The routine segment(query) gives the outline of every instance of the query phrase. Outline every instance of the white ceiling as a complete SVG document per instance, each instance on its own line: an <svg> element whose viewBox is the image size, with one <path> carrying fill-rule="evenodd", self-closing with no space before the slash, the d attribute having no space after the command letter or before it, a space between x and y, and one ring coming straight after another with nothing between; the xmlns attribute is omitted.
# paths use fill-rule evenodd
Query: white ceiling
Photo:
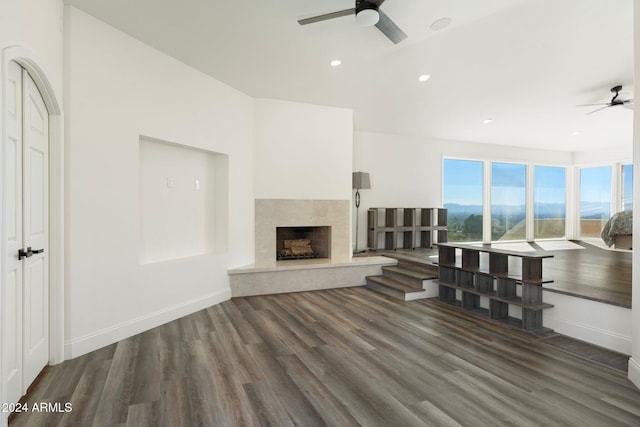
<svg viewBox="0 0 640 427"><path fill-rule="evenodd" d="M575 107L579 104L608 102L611 97L610 88L622 83L624 97L633 97L633 0L388 0L380 7L409 37L395 46L375 28L359 27L351 16L300 27L296 20L355 6L351 0L68 0L65 1L154 47L251 96L353 108L356 130L571 151L578 151L632 145L632 111L618 106L586 116L592 107ZM450 17L453 23L442 31L430 31L429 24L442 17ZM328 63L337 57L344 62L334 69ZM419 74L430 74L431 79L423 83L418 82ZM493 118L492 124L482 124L485 118Z"/></svg>

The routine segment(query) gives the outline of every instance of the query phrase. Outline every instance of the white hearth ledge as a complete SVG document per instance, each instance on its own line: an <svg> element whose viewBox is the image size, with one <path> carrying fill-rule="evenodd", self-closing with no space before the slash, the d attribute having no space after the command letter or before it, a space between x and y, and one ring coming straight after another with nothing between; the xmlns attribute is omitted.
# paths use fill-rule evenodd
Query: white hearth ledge
<svg viewBox="0 0 640 427"><path fill-rule="evenodd" d="M239 267L228 270L232 297L306 291L346 287L361 286L365 285L365 276L381 274L383 265L397 265L397 260L382 256L374 256L372 257L358 257L337 260L331 259L295 260L266 262Z"/></svg>

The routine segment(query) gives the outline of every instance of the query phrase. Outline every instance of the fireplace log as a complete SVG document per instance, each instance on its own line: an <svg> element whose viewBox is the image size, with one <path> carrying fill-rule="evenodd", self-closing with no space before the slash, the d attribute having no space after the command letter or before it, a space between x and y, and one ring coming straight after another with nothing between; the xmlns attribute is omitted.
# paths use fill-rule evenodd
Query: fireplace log
<svg viewBox="0 0 640 427"><path fill-rule="evenodd" d="M284 249L282 251L282 256L308 256L313 255L313 250L311 246L311 240L307 239L295 239L291 240L284 240L283 245Z"/></svg>
<svg viewBox="0 0 640 427"><path fill-rule="evenodd" d="M284 248L303 247L311 247L311 240L309 239L294 239L290 240L284 240L283 244Z"/></svg>

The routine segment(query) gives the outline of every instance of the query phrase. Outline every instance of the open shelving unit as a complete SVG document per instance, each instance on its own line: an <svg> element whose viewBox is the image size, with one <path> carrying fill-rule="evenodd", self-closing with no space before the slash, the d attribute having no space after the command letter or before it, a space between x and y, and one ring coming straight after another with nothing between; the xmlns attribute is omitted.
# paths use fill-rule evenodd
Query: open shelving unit
<svg viewBox="0 0 640 427"><path fill-rule="evenodd" d="M367 245L369 249L376 250L380 249L389 250L403 249L430 248L436 243L447 241L447 209L441 208L370 208L367 213Z"/></svg>
<svg viewBox="0 0 640 427"><path fill-rule="evenodd" d="M438 264L439 276L436 282L439 286L439 300L458 306L489 318L528 330L539 330L543 328L543 310L554 306L542 302L542 284L554 282L542 276L542 264L544 259L553 257L553 255L537 252L514 252L483 246L449 243L437 243L439 256ZM515 272L509 272L510 259L519 257L521 269ZM510 306L521 308L521 318L510 316ZM481 297L488 298L488 307L481 307ZM457 251L461 251L461 258L457 259ZM481 258L488 258L488 262L481 262Z"/></svg>

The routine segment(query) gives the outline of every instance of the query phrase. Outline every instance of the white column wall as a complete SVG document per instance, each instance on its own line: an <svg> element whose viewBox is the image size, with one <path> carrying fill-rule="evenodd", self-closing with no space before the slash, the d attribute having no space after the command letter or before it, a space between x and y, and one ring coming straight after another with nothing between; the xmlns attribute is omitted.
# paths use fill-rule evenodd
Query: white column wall
<svg viewBox="0 0 640 427"><path fill-rule="evenodd" d="M122 33L77 9L69 7L66 25L65 75L68 79L65 96L65 108L67 112L66 137L67 287L66 356L74 357L231 297L227 269L252 262L253 249L253 164L252 149L253 99ZM229 155L229 248L226 253L204 255L144 265L139 260L140 231L139 198L139 139L140 135Z"/></svg>
<svg viewBox="0 0 640 427"><path fill-rule="evenodd" d="M636 386L640 388L640 268L633 268L632 275L632 311L631 315L632 333L632 352L629 364L628 374L630 379ZM638 212L640 212L640 173L634 173L633 198L634 210L633 233L633 246L636 250L633 251L632 258L632 266L640 266L640 251L636 248L640 248L640 222ZM634 51L635 77L635 82L640 82L640 54L637 47L640 46L640 4L636 1L634 4L634 43L636 47ZM640 115L636 111L634 115L634 135L633 150L634 170L640 163ZM634 99L640 99L640 85L636 84L635 88Z"/></svg>
<svg viewBox="0 0 640 427"><path fill-rule="evenodd" d="M269 99L255 99L254 155L255 199L302 199L347 200L351 198L351 172L353 153L353 110Z"/></svg>

